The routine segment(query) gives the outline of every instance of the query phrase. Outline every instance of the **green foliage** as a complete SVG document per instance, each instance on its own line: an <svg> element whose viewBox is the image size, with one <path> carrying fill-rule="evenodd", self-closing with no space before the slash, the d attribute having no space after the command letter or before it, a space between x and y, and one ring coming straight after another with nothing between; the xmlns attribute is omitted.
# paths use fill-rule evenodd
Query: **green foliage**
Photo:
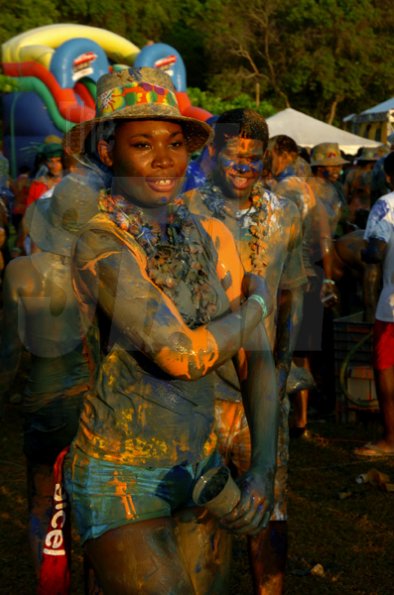
<svg viewBox="0 0 394 595"><path fill-rule="evenodd" d="M267 116L277 109L291 106L322 119L340 122L340 118L352 112L358 112L394 95L394 13L391 0L273 0L248 0L247 4L234 0L118 0L114 2L103 0L21 0L17 3L5 3L0 14L0 43L32 28L53 23L72 22L99 27L118 33L142 48L149 40L167 43L179 51L185 62L193 103L215 113L240 105L256 108L256 87L260 90L262 101L258 109Z"/></svg>
<svg viewBox="0 0 394 595"><path fill-rule="evenodd" d="M318 117L333 121L340 106L345 114L357 110L359 103L363 102L364 108L386 98L394 91L394 60L392 35L386 21L394 21L388 3L385 11L376 0L287 0L251 0L242 6L230 0L207 0L204 24L206 43L212 57L210 79L218 76L223 67L227 68L230 61L232 72L237 74L245 90L249 90L256 81L260 81L266 98L276 105L289 106L304 110ZM384 55L384 69L381 65L383 48L388 48ZM372 95L380 87L379 97Z"/></svg>
<svg viewBox="0 0 394 595"><path fill-rule="evenodd" d="M256 99L245 93L241 93L232 99L224 99L208 91L203 91L198 88L194 88L188 87L188 94L193 105L200 107L216 115L228 110L238 108L249 108L261 113L264 117L268 117L274 114L277 110L267 101L260 102L258 106L256 104Z"/></svg>
<svg viewBox="0 0 394 595"><path fill-rule="evenodd" d="M0 11L0 43L3 43L13 37L30 29L45 25L56 23L61 18L61 14L58 9L56 0L37 0L33 2L30 0L20 0L17 2L4 2Z"/></svg>
<svg viewBox="0 0 394 595"><path fill-rule="evenodd" d="M59 9L61 5L62 16L72 21L81 22L87 25L104 28L123 36L139 46L143 46L148 40L159 41L165 32L172 27L179 17L181 13L180 3L169 0L117 0L117 2L109 2L108 0L82 1L80 6L78 0L58 0Z"/></svg>

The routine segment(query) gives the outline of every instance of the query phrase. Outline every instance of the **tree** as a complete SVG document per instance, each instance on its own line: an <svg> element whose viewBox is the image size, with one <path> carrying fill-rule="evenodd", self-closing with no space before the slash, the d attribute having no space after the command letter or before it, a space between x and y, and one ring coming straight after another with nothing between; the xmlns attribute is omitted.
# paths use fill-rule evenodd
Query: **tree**
<svg viewBox="0 0 394 595"><path fill-rule="evenodd" d="M61 14L58 9L58 2L55 0L40 0L33 2L30 0L20 0L16 3L10 2L4 3L0 12L0 44L4 43L13 37L30 29L58 22Z"/></svg>
<svg viewBox="0 0 394 595"><path fill-rule="evenodd" d="M232 0L207 0L204 25L207 46L211 57L210 89L214 80L220 94L222 85L227 90L230 83L235 94L243 90L251 91L258 80L266 97L279 107L287 107L291 105L331 122L335 120L339 108L348 113L369 101L370 95L380 87L380 96L377 100L382 100L389 89L393 88L394 61L390 28L384 24L390 18L388 4L385 10L374 0L297 0L251 0L242 6ZM388 49L384 54L384 67L381 59L383 46Z"/></svg>
<svg viewBox="0 0 394 595"><path fill-rule="evenodd" d="M276 110L269 102L265 101L256 104L256 101L249 95L243 92L232 99L225 99L208 91L203 91L198 88L188 87L188 94L193 104L198 107L201 107L210 112L216 115L228 110L236 108L249 108L259 112L265 117L268 117L274 114Z"/></svg>
<svg viewBox="0 0 394 595"><path fill-rule="evenodd" d="M185 61L189 85L208 92L203 101L213 102L213 94L233 104L240 98L256 103L260 98L279 109L292 106L331 123L352 112L358 112L387 98L394 94L394 15L390 0L268 0L251 0L241 4L235 0L119 0L115 4L104 0L34 0L22 0L18 3L5 5L0 15L0 43L34 27L60 22L74 22L108 29L125 37L140 47L150 40L168 43L179 51Z"/></svg>

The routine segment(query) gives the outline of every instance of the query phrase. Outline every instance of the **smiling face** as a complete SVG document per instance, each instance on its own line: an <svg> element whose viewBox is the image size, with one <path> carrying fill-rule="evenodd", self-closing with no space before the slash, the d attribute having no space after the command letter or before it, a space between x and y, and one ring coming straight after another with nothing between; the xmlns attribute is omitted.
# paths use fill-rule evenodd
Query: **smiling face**
<svg viewBox="0 0 394 595"><path fill-rule="evenodd" d="M63 167L62 158L60 157L51 157L46 160L46 164L48 168L49 173L53 176L56 177L60 176L62 173Z"/></svg>
<svg viewBox="0 0 394 595"><path fill-rule="evenodd" d="M248 200L253 186L260 176L263 168L263 143L258 140L253 140L241 137L234 137L227 142L217 155L217 163L215 171L215 175L216 181L221 188L225 196L243 201Z"/></svg>
<svg viewBox="0 0 394 595"><path fill-rule="evenodd" d="M113 192L121 194L139 206L151 208L162 206L166 204L177 195L182 185L188 161L188 156L182 127L178 124L173 122L157 120L138 120L124 122L117 126L113 147L105 141L98 141L98 151L101 159L105 165L111 167L113 174Z"/></svg>
<svg viewBox="0 0 394 595"><path fill-rule="evenodd" d="M333 183L335 183L339 178L341 174L342 170L342 166L340 165L334 165L332 166L322 166L319 168L321 171L321 177L322 177Z"/></svg>

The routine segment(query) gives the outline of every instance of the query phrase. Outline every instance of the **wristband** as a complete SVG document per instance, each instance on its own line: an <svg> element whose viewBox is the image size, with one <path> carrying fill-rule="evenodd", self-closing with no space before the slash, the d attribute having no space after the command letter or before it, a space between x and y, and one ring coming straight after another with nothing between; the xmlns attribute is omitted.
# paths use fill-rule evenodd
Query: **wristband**
<svg viewBox="0 0 394 595"><path fill-rule="evenodd" d="M323 282L321 283L326 284L335 285L335 281L331 279L323 279Z"/></svg>
<svg viewBox="0 0 394 595"><path fill-rule="evenodd" d="M253 299L255 301L260 305L262 313L262 319L266 318L268 314L267 306L263 297L257 294L251 294L248 299L251 300Z"/></svg>

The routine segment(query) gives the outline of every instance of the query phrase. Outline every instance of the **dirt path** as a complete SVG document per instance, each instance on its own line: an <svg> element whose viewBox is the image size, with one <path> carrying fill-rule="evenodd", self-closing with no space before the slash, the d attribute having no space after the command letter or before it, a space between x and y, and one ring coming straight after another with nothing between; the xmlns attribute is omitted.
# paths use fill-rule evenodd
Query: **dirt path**
<svg viewBox="0 0 394 595"><path fill-rule="evenodd" d="M310 425L314 436L308 440L298 440L291 443L289 527L290 537L289 559L285 595L392 595L394 591L394 492L387 492L373 485L356 483L355 478L374 468L389 475L394 483L394 458L360 462L352 453L353 448L377 435L378 425L350 425L336 424L334 420ZM1 424L0 485L0 595L29 595L34 593L34 579L30 562L26 531L25 471L21 448L22 440L20 406L7 406L5 418ZM238 540L235 549L233 583L230 595L251 595L251 587L244 542ZM76 548L74 555L73 594L82 595L80 550Z"/></svg>

